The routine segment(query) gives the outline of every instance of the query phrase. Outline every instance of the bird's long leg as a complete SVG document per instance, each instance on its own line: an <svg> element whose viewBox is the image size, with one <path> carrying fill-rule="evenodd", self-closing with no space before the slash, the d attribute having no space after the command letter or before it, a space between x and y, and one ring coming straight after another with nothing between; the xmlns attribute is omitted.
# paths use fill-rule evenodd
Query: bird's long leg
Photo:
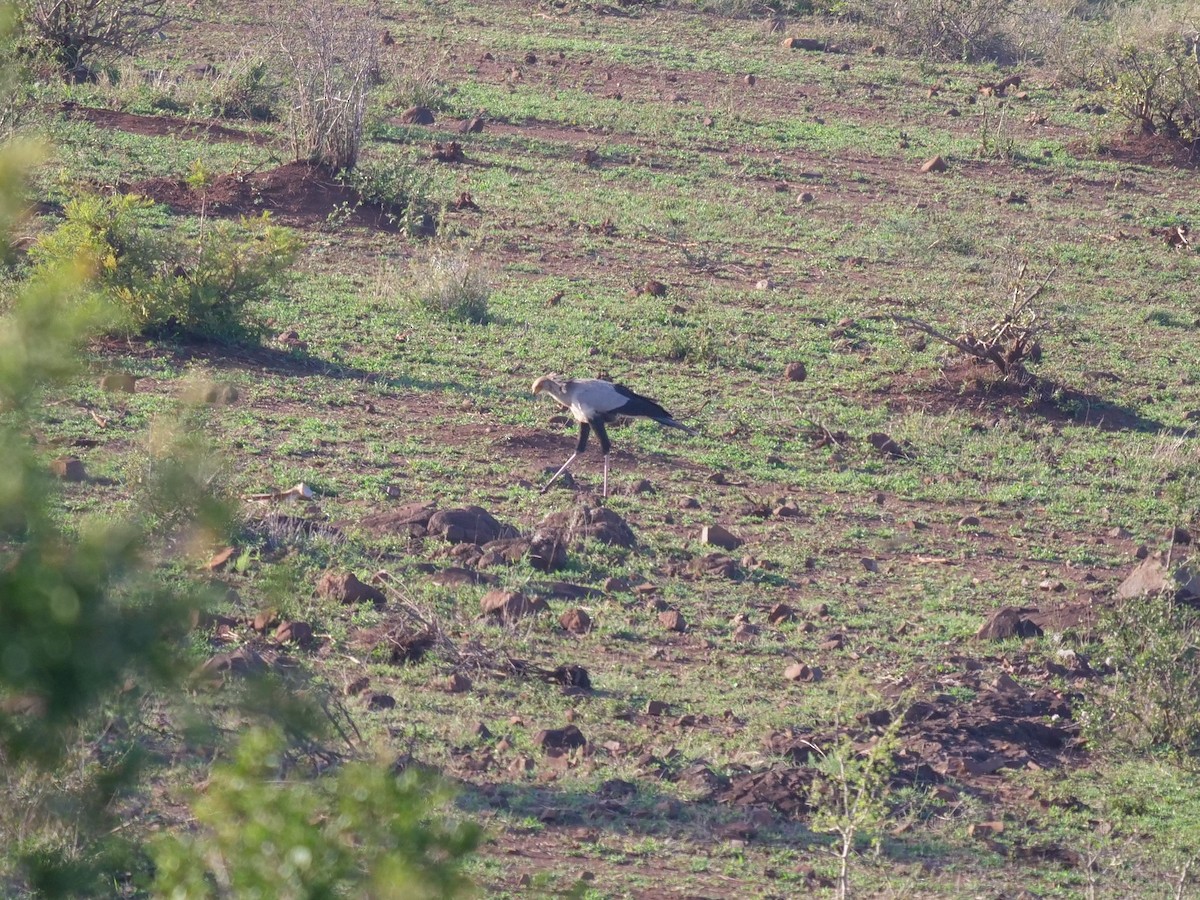
<svg viewBox="0 0 1200 900"><path fill-rule="evenodd" d="M541 490L541 493L545 493L551 486L566 470L570 464L574 461L578 454L578 452L573 452L566 461Z"/></svg>
<svg viewBox="0 0 1200 900"><path fill-rule="evenodd" d="M609 455L611 448L611 444L604 426L602 422L594 422L593 426L600 442L603 455L603 496L607 498L607 482L609 467Z"/></svg>
<svg viewBox="0 0 1200 900"><path fill-rule="evenodd" d="M541 490L541 493L545 493L550 487L566 470L579 454L585 450L588 440L590 429L588 423L581 423L579 439L576 449L566 461Z"/></svg>

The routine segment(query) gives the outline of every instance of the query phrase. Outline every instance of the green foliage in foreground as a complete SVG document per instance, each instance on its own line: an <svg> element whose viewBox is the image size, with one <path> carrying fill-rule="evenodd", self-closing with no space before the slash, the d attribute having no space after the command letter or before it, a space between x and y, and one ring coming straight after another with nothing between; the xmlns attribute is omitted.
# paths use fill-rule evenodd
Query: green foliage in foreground
<svg viewBox="0 0 1200 900"><path fill-rule="evenodd" d="M134 195L107 197L92 195L72 200L65 208L66 221L31 248L36 282L72 262L85 266L97 289L113 303L120 318L109 327L116 332L234 342L258 339L262 328L251 316L251 305L266 299L294 260L299 241L289 230L273 225L267 217L209 223L193 248L177 237L154 233L148 221L149 201Z"/></svg>
<svg viewBox="0 0 1200 900"><path fill-rule="evenodd" d="M164 838L153 851L158 870L155 888L160 895L174 898L241 897L318 898L361 896L415 900L460 896L470 887L458 867L479 841L479 829L472 824L449 824L428 814L447 803L447 795L416 772L398 775L383 765L351 763L334 774L315 781L281 778L283 740L277 733L254 729L242 741L234 761L218 768L193 808L202 828L197 833Z"/></svg>
<svg viewBox="0 0 1200 900"><path fill-rule="evenodd" d="M1099 623L1105 651L1117 672L1110 678L1089 690L1084 730L1091 744L1113 752L1166 753L1182 764L1194 767L1200 758L1200 614L1164 595L1127 600L1106 614Z"/></svg>

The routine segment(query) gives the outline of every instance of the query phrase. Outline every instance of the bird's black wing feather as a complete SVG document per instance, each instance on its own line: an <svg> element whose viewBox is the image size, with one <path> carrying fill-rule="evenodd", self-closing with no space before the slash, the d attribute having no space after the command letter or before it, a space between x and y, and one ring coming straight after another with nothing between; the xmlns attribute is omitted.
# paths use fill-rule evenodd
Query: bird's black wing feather
<svg viewBox="0 0 1200 900"><path fill-rule="evenodd" d="M612 411L615 415L632 416L640 416L655 419L673 419L670 413L654 400L639 394L621 384L613 384L614 389L625 398L626 402L620 407Z"/></svg>

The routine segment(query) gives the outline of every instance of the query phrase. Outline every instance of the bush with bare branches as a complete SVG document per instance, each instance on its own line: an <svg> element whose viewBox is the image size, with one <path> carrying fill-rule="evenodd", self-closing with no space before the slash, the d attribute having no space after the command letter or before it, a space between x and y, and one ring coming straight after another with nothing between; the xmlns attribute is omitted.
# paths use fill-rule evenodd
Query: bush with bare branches
<svg viewBox="0 0 1200 900"><path fill-rule="evenodd" d="M292 74L291 132L296 156L335 171L354 169L363 136L368 89L379 74L377 36L363 15L317 2L307 2L295 10L290 22L278 32L278 42Z"/></svg>
<svg viewBox="0 0 1200 900"><path fill-rule="evenodd" d="M91 78L95 65L136 51L165 26L170 18L167 8L167 0L31 0L24 5L23 14L26 25L37 42L45 46L66 74L76 82Z"/></svg>
<svg viewBox="0 0 1200 900"><path fill-rule="evenodd" d="M950 336L922 320L906 316L894 316L893 320L909 330L924 333L953 347L978 361L994 365L1000 372L1003 380L1025 387L1034 383L1035 377L1026 369L1026 364L1040 360L1042 351L1039 337L1041 326L1032 301L1042 293L1055 271L1051 269L1035 287L1022 294L1022 287L1027 265L1022 261L1015 276L1008 311L986 330L965 329L958 337Z"/></svg>

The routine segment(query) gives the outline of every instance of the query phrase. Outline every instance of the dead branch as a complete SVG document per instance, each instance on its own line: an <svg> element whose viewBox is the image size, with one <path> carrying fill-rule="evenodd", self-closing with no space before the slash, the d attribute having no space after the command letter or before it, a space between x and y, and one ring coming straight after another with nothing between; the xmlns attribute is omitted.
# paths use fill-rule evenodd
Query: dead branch
<svg viewBox="0 0 1200 900"><path fill-rule="evenodd" d="M995 366L1006 380L1025 386L1030 384L1036 379L1026 368L1026 362L1037 362L1042 354L1038 338L1041 328L1038 315L1031 304L1044 290L1058 267L1052 267L1036 286L1022 294L1022 286L1028 265L1023 261L1019 266L1013 284L1008 311L988 329L980 334L967 331L957 337L950 336L921 319L903 315L892 315L891 320L908 329L925 334L953 347L966 355Z"/></svg>

